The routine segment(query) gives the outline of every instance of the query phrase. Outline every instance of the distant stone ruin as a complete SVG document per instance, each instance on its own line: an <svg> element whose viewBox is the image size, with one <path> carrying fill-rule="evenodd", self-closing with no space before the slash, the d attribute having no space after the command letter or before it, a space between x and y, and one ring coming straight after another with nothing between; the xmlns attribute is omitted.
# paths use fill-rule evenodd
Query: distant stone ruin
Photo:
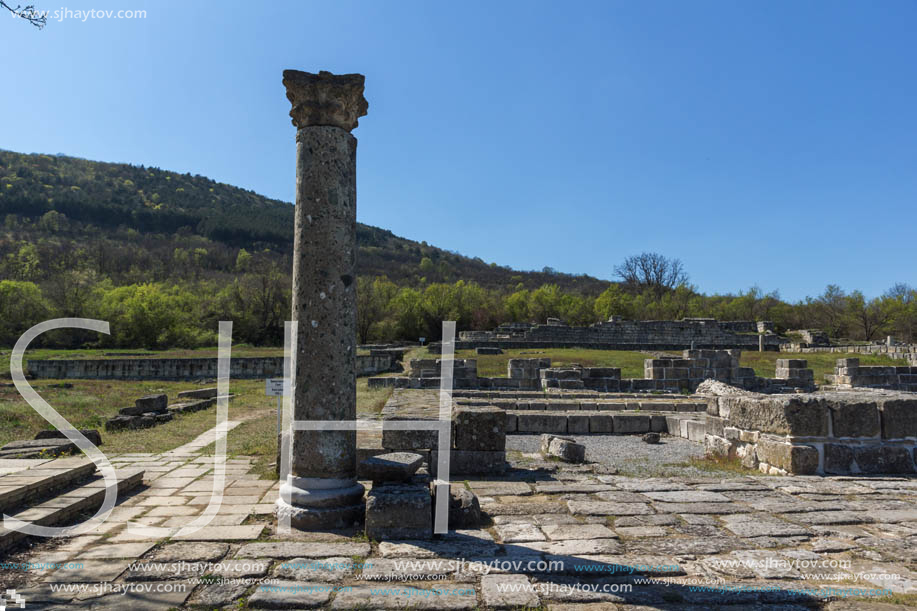
<svg viewBox="0 0 917 611"><path fill-rule="evenodd" d="M572 327L557 319L551 319L544 324L507 323L491 331L464 331L459 333L456 349L473 349L484 347L507 349L516 348L560 348L573 347L614 350L678 350L694 348L699 349L738 349L757 350L761 341L765 350L776 350L787 340L774 334L773 322L738 321L722 322L712 318L686 318L679 321L628 321L613 317L609 321L597 323L587 327ZM437 344L431 344L431 350L436 351Z"/></svg>
<svg viewBox="0 0 917 611"><path fill-rule="evenodd" d="M571 390L585 389L606 392L693 392L702 381L712 379L745 389L770 393L803 390L814 390L814 375L804 359L778 359L775 378L758 377L753 369L739 366L740 350L684 350L682 358L661 358L645 359L644 378L621 379L621 369L613 367L585 367L577 365L552 367L550 358L510 359L507 366L507 378L494 378L477 376L477 359L454 359L453 364L453 384L456 389L548 390L556 389ZM441 359L412 359L406 376L370 378L369 387L424 388L438 388L440 384Z"/></svg>
<svg viewBox="0 0 917 611"><path fill-rule="evenodd" d="M129 358L29 360L26 368L32 377L39 379L113 379L136 380L196 380L217 378L217 358ZM235 379L259 379L283 376L283 356L273 357L233 357L230 362L230 378ZM390 351L374 351L370 354L355 356L357 375L372 375L397 370L401 353Z"/></svg>
<svg viewBox="0 0 917 611"><path fill-rule="evenodd" d="M917 366L861 366L858 358L837 359L834 374L826 374L826 380L840 389L867 388L917 392Z"/></svg>

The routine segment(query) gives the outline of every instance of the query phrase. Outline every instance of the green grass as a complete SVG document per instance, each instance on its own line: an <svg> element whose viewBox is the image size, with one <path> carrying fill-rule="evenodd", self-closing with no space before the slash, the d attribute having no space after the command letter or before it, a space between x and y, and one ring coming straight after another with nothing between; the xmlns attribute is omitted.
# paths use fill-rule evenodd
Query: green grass
<svg viewBox="0 0 917 611"><path fill-rule="evenodd" d="M189 382L89 380L42 380L31 383L39 395L76 428L95 428L101 431L103 439L103 450L108 453L125 452L160 452L177 447L216 425L216 412L213 408L190 414L178 415L170 422L148 429L130 431L104 432L104 422L118 413L119 408L133 405L135 399L148 394L167 393L171 402L175 402L179 391L201 387ZM0 392L0 445L19 439L32 439L38 431L51 428L50 424L29 406L14 387L1 387ZM264 396L263 380L240 380L231 382L229 391L239 395L230 402L229 419L244 417L275 404L273 398ZM72 388L54 388L65 381Z"/></svg>
<svg viewBox="0 0 917 611"><path fill-rule="evenodd" d="M474 350L460 350L456 352L455 358L477 358L479 377L507 377L507 360L517 358L551 358L553 366L567 365L576 363L585 366L620 367L622 378L644 378L644 359L651 358L648 354L640 352L585 349L571 348L567 349L510 349L499 355L476 355ZM428 353L423 358L432 358Z"/></svg>
<svg viewBox="0 0 917 611"><path fill-rule="evenodd" d="M705 472L713 474L721 474L725 473L743 475L763 475L760 471L742 466L741 461L737 458L730 458L722 456L708 456L704 457L696 457L690 458L683 463L671 463L667 466L679 466L693 468Z"/></svg>

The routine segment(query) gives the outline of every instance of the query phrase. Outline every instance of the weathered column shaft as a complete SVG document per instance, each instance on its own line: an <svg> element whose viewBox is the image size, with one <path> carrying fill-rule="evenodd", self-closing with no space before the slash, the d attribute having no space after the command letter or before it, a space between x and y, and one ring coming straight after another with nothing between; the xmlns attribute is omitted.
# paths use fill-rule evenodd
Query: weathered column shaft
<svg viewBox="0 0 917 611"><path fill-rule="evenodd" d="M355 236L356 232L356 139L344 129L328 126L312 126L297 131L297 168L293 276L293 320L298 321L297 354L294 376L294 416L296 420L356 420L355 354L356 350ZM355 478L356 431L310 431L294 434L292 472L297 477Z"/></svg>
<svg viewBox="0 0 917 611"><path fill-rule="evenodd" d="M356 139L349 132L366 112L362 75L337 75L284 71L284 84L293 107L291 116L297 128L297 149L292 317L298 328L294 346L296 356L293 372L293 413L296 421L356 421ZM281 487L277 513L290 515L292 526L305 529L345 528L362 519L364 489L356 480L356 431L297 430L293 432L291 474Z"/></svg>

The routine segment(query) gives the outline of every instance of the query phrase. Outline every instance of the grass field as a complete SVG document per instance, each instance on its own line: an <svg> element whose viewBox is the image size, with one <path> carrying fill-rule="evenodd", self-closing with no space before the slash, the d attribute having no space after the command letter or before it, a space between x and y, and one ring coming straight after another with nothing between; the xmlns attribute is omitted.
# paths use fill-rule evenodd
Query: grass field
<svg viewBox="0 0 917 611"><path fill-rule="evenodd" d="M216 425L216 409L212 408L187 415L177 415L172 421L149 429L113 432L104 432L104 422L116 414L120 408L132 405L136 398L152 393L167 393L171 402L176 402L177 392L201 387L193 382L87 380L41 380L31 382L38 394L76 428L95 428L101 431L103 439L102 450L107 453L132 452L162 452L183 444ZM228 447L231 454L250 454L273 458L272 450L276 433L276 397L265 396L263 380L230 380L230 391L237 395L229 404L229 420L244 419L244 423L229 433ZM0 390L0 445L19 439L32 439L38 431L50 428L49 424L25 402L13 386L2 386ZM359 378L357 384L357 409L359 414L378 415L391 393L391 389L367 389L367 378ZM67 383L71 388L62 388Z"/></svg>

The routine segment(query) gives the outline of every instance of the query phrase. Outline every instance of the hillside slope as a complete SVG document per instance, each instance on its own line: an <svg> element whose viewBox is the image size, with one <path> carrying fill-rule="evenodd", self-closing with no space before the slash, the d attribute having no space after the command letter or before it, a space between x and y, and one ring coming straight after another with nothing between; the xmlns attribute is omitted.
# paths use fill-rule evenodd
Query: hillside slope
<svg viewBox="0 0 917 611"><path fill-rule="evenodd" d="M117 283L167 279L176 276L232 274L235 270L240 249L276 260L280 266L289 270L292 247L293 206L267 197L197 175L174 173L157 168L91 161L62 155L24 154L0 150L0 219L4 220L0 243L0 258L20 251L24 243L35 244L41 270L66 269L76 256L92 262L89 266ZM609 282L584 275L576 276L551 272L521 272L402 238L384 229L358 224L358 274L363 275L385 275L398 284L466 280L491 288L537 287L548 282L563 289L594 295L605 289Z"/></svg>

